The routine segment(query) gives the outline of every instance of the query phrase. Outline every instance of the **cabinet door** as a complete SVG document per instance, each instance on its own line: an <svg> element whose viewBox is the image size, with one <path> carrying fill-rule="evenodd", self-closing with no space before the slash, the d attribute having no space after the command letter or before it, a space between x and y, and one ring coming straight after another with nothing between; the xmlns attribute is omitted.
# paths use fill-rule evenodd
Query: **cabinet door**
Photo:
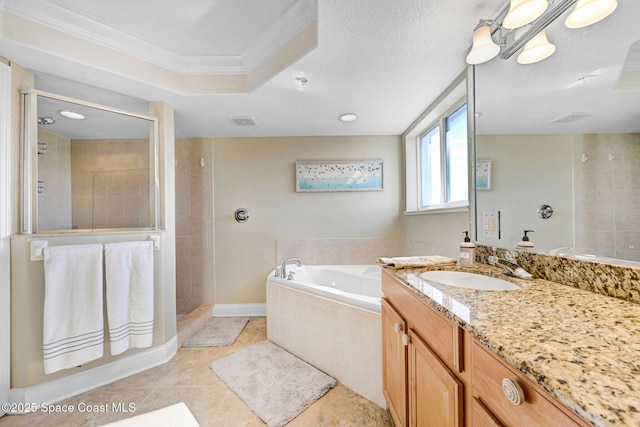
<svg viewBox="0 0 640 427"><path fill-rule="evenodd" d="M414 331L410 329L409 364L409 398L410 426L415 427L421 426L430 427L461 427L463 423L463 385L458 380L441 361L438 357Z"/></svg>
<svg viewBox="0 0 640 427"><path fill-rule="evenodd" d="M478 399L474 398L472 404L472 427L503 427L502 425Z"/></svg>
<svg viewBox="0 0 640 427"><path fill-rule="evenodd" d="M396 427L407 427L407 415L408 409L406 396L407 394L407 347L403 341L403 337L406 333L406 323L396 310L383 297L381 307L383 354L383 392Z"/></svg>

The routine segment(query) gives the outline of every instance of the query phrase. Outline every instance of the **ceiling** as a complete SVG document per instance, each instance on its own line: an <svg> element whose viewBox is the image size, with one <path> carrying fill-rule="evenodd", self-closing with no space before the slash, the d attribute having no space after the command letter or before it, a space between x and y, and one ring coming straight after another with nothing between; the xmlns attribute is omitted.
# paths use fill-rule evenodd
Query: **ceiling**
<svg viewBox="0 0 640 427"><path fill-rule="evenodd" d="M48 91L146 114L146 101L165 101L174 107L177 137L360 135L400 135L466 67L464 59L470 45L472 32L480 18L494 18L509 2L505 0L290 0L260 2L253 0L110 0L0 0L2 16L0 55L36 72L37 89ZM528 67L515 64L515 57L507 61L497 59L476 68L485 69L515 91L523 87L521 78L509 79L516 67L532 78L543 75L541 68L552 61L581 62L588 56L584 51L564 49L559 48L554 57ZM617 43L615 64L588 64L603 69L614 66L618 77L623 64L619 51L627 52L632 41L640 38L636 31L616 31ZM628 22L640 22L638 1L621 0L615 15ZM360 118L353 123L341 123L336 117L345 112L355 112ZM231 121L232 117L252 117L255 126L238 126ZM590 37L592 43L607 46L606 40ZM574 33L585 39L591 30ZM575 36L560 36L563 42ZM538 96L539 107L546 104Z"/></svg>

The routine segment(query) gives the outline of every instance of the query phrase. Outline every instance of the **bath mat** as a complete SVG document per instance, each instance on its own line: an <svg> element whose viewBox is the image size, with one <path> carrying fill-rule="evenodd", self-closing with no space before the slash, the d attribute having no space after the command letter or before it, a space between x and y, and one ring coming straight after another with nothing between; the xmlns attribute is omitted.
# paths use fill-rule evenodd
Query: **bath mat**
<svg viewBox="0 0 640 427"><path fill-rule="evenodd" d="M142 414L104 425L102 427L144 427L148 426L161 427L172 427L176 426L187 427L198 427L199 424L184 402L183 402L150 412Z"/></svg>
<svg viewBox="0 0 640 427"><path fill-rule="evenodd" d="M270 427L280 427L293 419L337 384L334 379L268 341L264 341L231 355L215 361L210 365L213 370L251 409L259 417Z"/></svg>
<svg viewBox="0 0 640 427"><path fill-rule="evenodd" d="M183 345L183 347L201 347L228 346L233 344L246 325L249 319L248 317L213 317L204 324L202 328L189 338Z"/></svg>

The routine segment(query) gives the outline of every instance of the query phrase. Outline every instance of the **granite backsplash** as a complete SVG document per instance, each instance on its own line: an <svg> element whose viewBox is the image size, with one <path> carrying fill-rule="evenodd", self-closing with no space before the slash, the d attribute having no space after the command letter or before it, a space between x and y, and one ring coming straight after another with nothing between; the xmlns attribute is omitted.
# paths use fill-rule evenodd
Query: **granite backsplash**
<svg viewBox="0 0 640 427"><path fill-rule="evenodd" d="M600 261L595 261L564 257L548 254L539 253L525 250L516 250L517 255L516 263L523 268L534 275L534 277L574 287L640 304L640 268L635 267L610 264ZM488 257L494 254L505 260L506 249L478 244L476 251L476 261L488 264Z"/></svg>

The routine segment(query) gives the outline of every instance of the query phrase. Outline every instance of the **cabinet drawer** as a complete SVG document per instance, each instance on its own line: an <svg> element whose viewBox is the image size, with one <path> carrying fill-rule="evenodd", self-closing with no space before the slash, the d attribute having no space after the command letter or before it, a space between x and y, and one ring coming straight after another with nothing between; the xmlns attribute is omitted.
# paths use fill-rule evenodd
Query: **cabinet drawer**
<svg viewBox="0 0 640 427"><path fill-rule="evenodd" d="M418 331L428 345L447 366L455 372L463 372L462 337L464 331L418 297L405 285L399 282L385 271L382 277L382 289L385 296L394 307L402 307L402 315L410 327Z"/></svg>
<svg viewBox="0 0 640 427"><path fill-rule="evenodd" d="M475 340L472 345L472 385L474 395L505 426L535 426L574 427L587 425L574 419L575 415L570 415L567 408L561 409L560 403L552 403L553 397L533 383L512 367L487 350ZM519 385L523 392L523 402L516 406L509 401L502 389L502 382L505 378L513 381Z"/></svg>

